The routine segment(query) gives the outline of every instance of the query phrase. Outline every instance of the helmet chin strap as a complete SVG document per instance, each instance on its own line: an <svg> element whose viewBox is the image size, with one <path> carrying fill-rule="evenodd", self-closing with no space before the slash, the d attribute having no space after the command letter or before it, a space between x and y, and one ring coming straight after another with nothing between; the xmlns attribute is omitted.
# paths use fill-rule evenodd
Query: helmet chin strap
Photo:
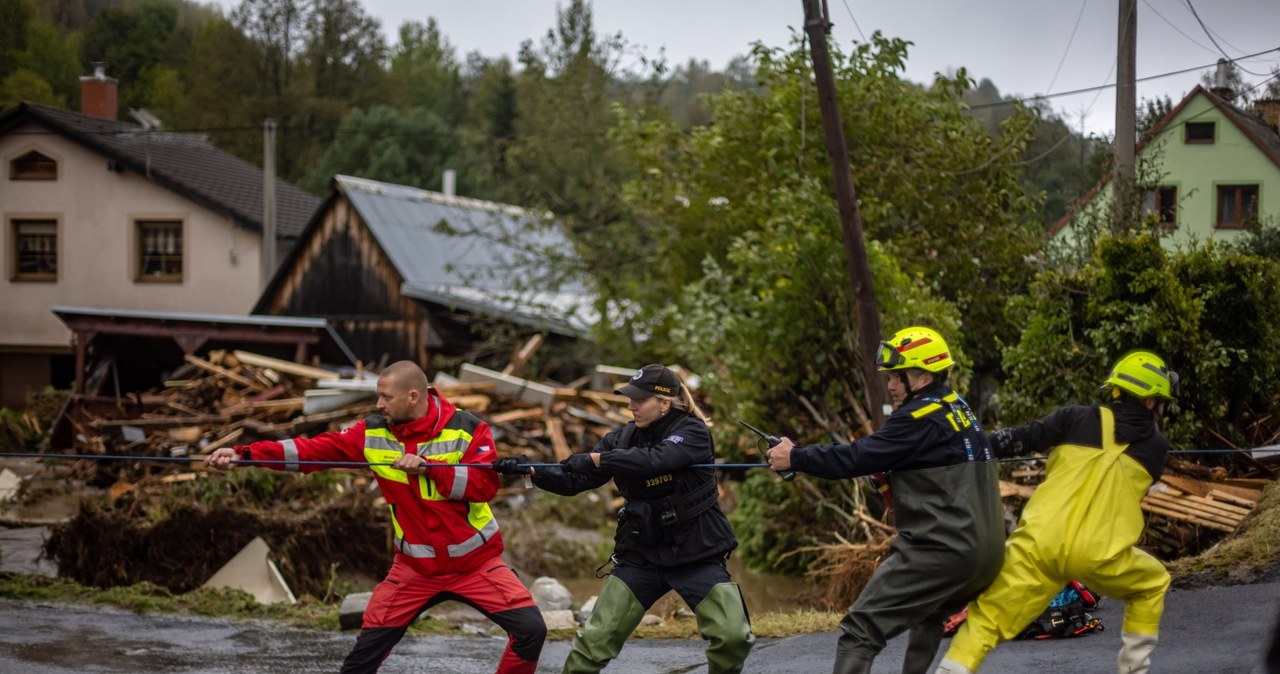
<svg viewBox="0 0 1280 674"><path fill-rule="evenodd" d="M896 373L900 379L900 381L906 393L901 404L904 404L916 397L916 391L912 390L910 382L905 370L898 370Z"/></svg>

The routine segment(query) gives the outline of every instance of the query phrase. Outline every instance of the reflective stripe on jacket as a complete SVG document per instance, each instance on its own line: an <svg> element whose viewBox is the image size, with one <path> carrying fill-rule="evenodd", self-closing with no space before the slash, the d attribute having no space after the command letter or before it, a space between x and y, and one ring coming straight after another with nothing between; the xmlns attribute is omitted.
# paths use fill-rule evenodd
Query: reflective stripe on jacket
<svg viewBox="0 0 1280 674"><path fill-rule="evenodd" d="M282 442L264 441L236 449L248 452L250 459L297 461L362 461L387 464L409 451L437 464L450 464L448 468L430 468L422 475L411 475L388 466L371 466L391 513L395 547L419 572L429 575L470 571L501 554L503 547L500 531L488 503L496 494L500 482L496 473L488 468L467 467L471 463L491 463L496 457L492 435L488 425L474 415L458 410L431 388L427 415L404 424L390 425L375 414L340 433L325 433L312 438L296 438ZM274 466L279 469L312 472L326 468L322 465L288 463Z"/></svg>

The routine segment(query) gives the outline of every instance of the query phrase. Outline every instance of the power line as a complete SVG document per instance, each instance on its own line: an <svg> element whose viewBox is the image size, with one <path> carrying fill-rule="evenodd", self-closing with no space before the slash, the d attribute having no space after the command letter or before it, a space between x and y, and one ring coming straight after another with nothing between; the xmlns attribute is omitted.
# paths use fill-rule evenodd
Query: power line
<svg viewBox="0 0 1280 674"><path fill-rule="evenodd" d="M1082 17L1087 4L1088 0L1082 0L1078 15L1057 68L1046 90L1051 90L1059 75L1067 57L1071 45L1077 32Z"/></svg>
<svg viewBox="0 0 1280 674"><path fill-rule="evenodd" d="M856 19L853 14L847 0L842 0L843 3L855 27L862 38L864 43L866 43L867 39Z"/></svg>
<svg viewBox="0 0 1280 674"><path fill-rule="evenodd" d="M991 103L973 105L970 109L981 109L1019 103L1028 103L1040 100L1082 94L1114 87L1114 84L1105 84L1103 85L1047 94L1043 94L1017 99L1008 99ZM1135 82L1144 82L1171 76L1182 74L1216 66L1215 63L1172 71L1136 79ZM1275 51L1280 51L1280 46L1240 57L1242 59L1252 58Z"/></svg>
<svg viewBox="0 0 1280 674"><path fill-rule="evenodd" d="M1191 0L1184 0L1186 4L1206 35L1222 55L1227 61L1235 62L1222 48L1214 37L1212 33L1200 18ZM1264 74L1251 71L1236 63L1236 66L1245 72L1257 76L1267 76Z"/></svg>
<svg viewBox="0 0 1280 674"><path fill-rule="evenodd" d="M1154 13L1178 33L1194 44L1211 53L1216 53L1213 49L1199 42L1183 31L1174 24L1166 17L1162 14L1147 0L1142 0L1144 4Z"/></svg>

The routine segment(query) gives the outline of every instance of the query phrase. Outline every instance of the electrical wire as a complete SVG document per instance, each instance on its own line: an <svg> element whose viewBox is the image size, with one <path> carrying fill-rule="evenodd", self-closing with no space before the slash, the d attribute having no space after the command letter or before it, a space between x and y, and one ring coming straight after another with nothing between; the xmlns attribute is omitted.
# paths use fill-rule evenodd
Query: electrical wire
<svg viewBox="0 0 1280 674"><path fill-rule="evenodd" d="M850 18L862 39L865 44L867 39L856 19L849 5L847 0L842 0L843 3L850 17Z"/></svg>
<svg viewBox="0 0 1280 674"><path fill-rule="evenodd" d="M1082 0L1078 15L1057 68L1046 90L1051 90L1057 79L1062 69L1079 26L1085 9L1087 5L1088 0Z"/></svg>
<svg viewBox="0 0 1280 674"><path fill-rule="evenodd" d="M1256 76L1265 76L1265 74L1251 71L1238 64L1231 56L1227 55L1225 51L1219 44L1198 14L1191 0L1183 0L1186 4L1206 35L1222 55L1227 60L1243 71Z"/></svg>
<svg viewBox="0 0 1280 674"><path fill-rule="evenodd" d="M991 103L969 106L973 109L982 109L1022 103L1033 102L1037 100L1076 95L1112 88L1116 84L1105 84L1103 85L1047 94L1043 94L1016 99L1008 99ZM1215 63L1176 70L1135 79L1135 82L1144 82L1205 69L1217 65ZM1273 52L1280 52L1280 47L1275 47L1259 52L1241 57L1242 60Z"/></svg>
<svg viewBox="0 0 1280 674"><path fill-rule="evenodd" d="M1218 53L1215 50L1201 43L1183 31L1174 24L1166 17L1162 14L1147 0L1142 0L1143 4L1145 5L1175 31L1194 44L1211 53L1216 55Z"/></svg>

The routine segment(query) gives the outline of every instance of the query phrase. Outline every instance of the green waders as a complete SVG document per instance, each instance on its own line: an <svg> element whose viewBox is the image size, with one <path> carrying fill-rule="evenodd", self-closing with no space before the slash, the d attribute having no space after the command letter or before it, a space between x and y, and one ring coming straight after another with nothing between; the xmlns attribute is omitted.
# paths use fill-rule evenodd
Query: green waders
<svg viewBox="0 0 1280 674"><path fill-rule="evenodd" d="M640 623L645 610L627 585L616 577L610 576L606 580L597 599L594 609L583 628L577 632L572 642L570 653L562 670L564 674L593 674L601 670L618 655L627 638Z"/></svg>
<svg viewBox="0 0 1280 674"><path fill-rule="evenodd" d="M605 582L592 613L583 628L576 634L563 670L563 674L593 674L600 671L619 654L626 640L639 624L645 610L625 582L611 575ZM727 582L716 584L694 608L699 631L709 643L706 654L709 674L736 674L740 672L756 638L751 631L742 596L736 583Z"/></svg>
<svg viewBox="0 0 1280 674"><path fill-rule="evenodd" d="M755 641L755 637L751 630L740 589L736 583L728 582L715 585L694 610L699 631L709 643L706 653L709 674L736 674L741 671L744 663Z"/></svg>

